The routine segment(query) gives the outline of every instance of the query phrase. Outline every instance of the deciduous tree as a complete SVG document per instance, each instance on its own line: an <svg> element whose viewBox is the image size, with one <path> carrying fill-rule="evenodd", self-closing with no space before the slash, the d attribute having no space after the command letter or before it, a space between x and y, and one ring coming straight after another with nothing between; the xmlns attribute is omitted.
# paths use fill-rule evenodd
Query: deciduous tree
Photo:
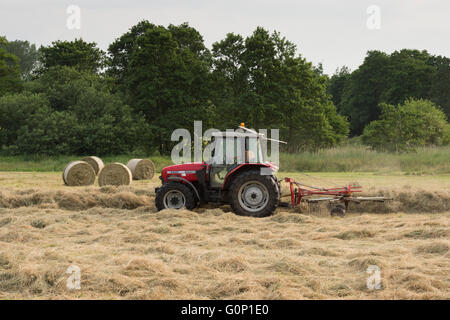
<svg viewBox="0 0 450 320"><path fill-rule="evenodd" d="M13 40L15 41L10 41L6 44L2 45L5 50L19 58L19 65L21 70L22 78L25 79L29 79L31 76L33 70L37 67L38 57L38 52L36 48L35 44L31 44L27 41L17 40Z"/></svg>
<svg viewBox="0 0 450 320"><path fill-rule="evenodd" d="M20 75L19 59L14 55L8 52L5 48L8 44L6 38L0 36L0 96L4 95L4 94L17 92L21 90L22 86Z"/></svg>
<svg viewBox="0 0 450 320"><path fill-rule="evenodd" d="M88 43L81 39L76 39L73 41L60 41L60 40L52 42L52 45L46 47L44 46L39 49L41 65L37 73L41 74L52 67L59 66L63 66L74 67L76 70L81 71L95 73L99 72L104 66L104 52L97 47L96 42Z"/></svg>

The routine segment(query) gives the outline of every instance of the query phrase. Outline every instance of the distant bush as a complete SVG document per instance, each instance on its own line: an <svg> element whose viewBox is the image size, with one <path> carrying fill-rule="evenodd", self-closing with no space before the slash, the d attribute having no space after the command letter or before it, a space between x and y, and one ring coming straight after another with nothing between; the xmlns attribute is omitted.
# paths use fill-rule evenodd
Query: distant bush
<svg viewBox="0 0 450 320"><path fill-rule="evenodd" d="M381 104L382 112L379 120L372 121L364 130L362 137L362 142L376 149L391 151L405 151L412 150L418 147L432 146L436 146L448 144L449 129L445 114L430 101L421 99L417 100L412 99L405 101L403 105L396 106L385 104Z"/></svg>
<svg viewBox="0 0 450 320"><path fill-rule="evenodd" d="M39 110L48 107L49 103L47 97L43 94L34 94L29 92L25 92L20 94L6 95L0 98L0 146L11 146L16 143L19 130L25 123L27 119Z"/></svg>

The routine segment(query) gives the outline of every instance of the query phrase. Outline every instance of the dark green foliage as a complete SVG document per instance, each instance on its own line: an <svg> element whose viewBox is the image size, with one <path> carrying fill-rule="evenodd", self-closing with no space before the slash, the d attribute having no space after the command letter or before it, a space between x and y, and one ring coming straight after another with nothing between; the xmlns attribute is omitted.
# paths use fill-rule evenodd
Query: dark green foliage
<svg viewBox="0 0 450 320"><path fill-rule="evenodd" d="M37 154L48 155L71 154L112 154L136 152L169 154L175 142L170 141L173 130L184 127L192 132L194 120L203 120L203 128L232 129L242 122L252 128L280 128L280 139L289 141L283 152L314 151L340 144L350 132L353 136L363 134L362 141L378 149L401 151L429 145L450 144L450 128L443 114L450 118L450 59L416 50L403 50L388 54L378 51L370 51L361 66L352 72L346 67L337 70L333 76L324 75L322 65L313 66L298 54L296 46L276 32L271 33L260 26L247 37L231 33L213 45L211 51L206 48L201 34L186 23L164 27L142 20L108 46L108 56L94 44L78 39L71 41L57 41L36 51L35 46L26 41L8 41L0 36L0 147L4 154Z"/></svg>
<svg viewBox="0 0 450 320"><path fill-rule="evenodd" d="M54 155L70 153L71 149L78 145L81 139L77 137L78 125L76 117L71 113L66 111L60 112L51 110L48 106L37 110L32 115L28 115L21 124L22 125L18 132L18 136L13 151L22 154L31 154Z"/></svg>
<svg viewBox="0 0 450 320"><path fill-rule="evenodd" d="M63 66L74 67L76 70L81 71L95 73L99 71L104 65L104 52L96 47L96 43L88 43L80 39L76 39L73 41L59 41L52 42L52 46L42 47L39 49L41 66L37 73L42 74L50 68L57 66Z"/></svg>
<svg viewBox="0 0 450 320"><path fill-rule="evenodd" d="M0 46L10 53L18 57L22 76L23 79L29 79L31 75L33 70L36 68L38 59L38 52L36 48L35 44L31 44L27 41L18 40L10 41L8 43Z"/></svg>
<svg viewBox="0 0 450 320"><path fill-rule="evenodd" d="M341 107L341 101L345 86L349 79L351 73L349 68L345 66L339 69L339 67L333 76L329 80L327 86L327 93L331 95L331 99L337 108L340 113L342 111L338 108Z"/></svg>
<svg viewBox="0 0 450 320"><path fill-rule="evenodd" d="M146 123L126 105L122 101L117 95L110 94L103 80L98 76L93 74L80 72L68 67L52 67L41 78L30 83L23 94L11 95L0 98L0 113L6 115L0 119L0 141L9 153L54 155L65 154L115 154L131 152L139 148L144 148L148 132Z"/></svg>
<svg viewBox="0 0 450 320"><path fill-rule="evenodd" d="M427 51L409 50L405 49L400 51L396 51L389 55L379 51L369 51L362 65L356 70L350 74L340 71L331 78L328 84L328 90L341 113L349 117L351 124L351 135L360 135L366 125L379 117L381 112L380 103L385 103L397 105L409 98L422 98L431 100L440 106L449 118L450 116L450 58L432 56Z"/></svg>
<svg viewBox="0 0 450 320"><path fill-rule="evenodd" d="M433 74L431 80L432 82L430 98L434 103L441 107L446 115L448 120L450 120L450 59L446 57L438 56L434 56L429 59L429 63L437 70Z"/></svg>
<svg viewBox="0 0 450 320"><path fill-rule="evenodd" d="M152 131L152 143L159 148L160 153L169 153L171 148L170 135L176 128L193 128L193 120L203 120L207 126L211 123L211 116L213 108L208 100L209 94L209 75L210 63L209 54L203 43L203 38L195 29L185 24L178 26L171 25L167 28L153 25L147 21L142 21L113 43L109 48L110 58L108 73L114 78L117 89L124 95L126 100L135 111L143 114Z"/></svg>
<svg viewBox="0 0 450 320"><path fill-rule="evenodd" d="M361 133L365 125L378 118L380 111L378 107L382 96L389 88L389 83L387 82L388 70L388 57L385 53L375 51L369 52L362 65L352 73L350 78L344 90L341 100L341 104L340 108L341 112L349 117L351 124L351 129L353 134L357 134Z"/></svg>
<svg viewBox="0 0 450 320"><path fill-rule="evenodd" d="M287 151L296 151L306 149L316 149L334 145L347 135L348 127L346 120L336 113L336 109L326 93L325 88L326 79L322 74L320 68L315 68L304 59L296 55L296 46L275 32L271 34L263 28L257 28L252 35L244 39L241 35L228 34L226 39L213 44L213 80L214 92L213 101L217 107L217 111L221 117L221 129L235 127L237 123L244 122L251 127L260 128L279 128L281 136L289 142Z"/></svg>
<svg viewBox="0 0 450 320"><path fill-rule="evenodd" d="M202 120L204 128L215 127L221 129L234 128L242 121L256 128L280 128L282 136L291 143L289 150L315 149L336 144L347 134L348 130L345 119L337 114L335 108L325 92L325 78L307 62L296 54L296 47L276 32L272 34L262 28L257 28L251 36L245 39L241 35L230 34L222 41L213 44L212 56L205 47L201 35L194 29L186 24L165 28L143 20L109 47L110 57L108 74L115 79L116 90L122 92L135 111L143 113L152 130L153 142L163 154L171 150L170 133L177 128L191 129L194 120Z"/></svg>
<svg viewBox="0 0 450 320"><path fill-rule="evenodd" d="M76 104L87 89L93 89L97 91L105 92L108 91L108 81L94 73L86 72L82 72L70 67L58 66L56 67L51 67L36 80L31 82L26 83L25 90L38 93L45 93L49 101L52 108L58 111L63 111Z"/></svg>
<svg viewBox="0 0 450 320"><path fill-rule="evenodd" d="M21 90L22 86L20 75L19 59L14 55L8 52L5 48L8 44L7 40L3 37L0 37L0 97L7 93L12 93L17 92Z"/></svg>
<svg viewBox="0 0 450 320"><path fill-rule="evenodd" d="M24 124L26 120L37 112L42 109L48 109L49 103L47 97L43 94L35 94L28 92L23 92L25 93L10 95L6 95L0 98L0 146L12 146L16 143L19 131L19 130Z"/></svg>
<svg viewBox="0 0 450 320"><path fill-rule="evenodd" d="M362 136L362 142L377 149L392 151L406 151L413 150L418 147L431 146L431 145L438 146L447 143L448 136L448 125L445 114L430 101L421 99L415 100L410 99L398 107L386 104L381 104L382 113L379 120L376 120L367 125Z"/></svg>

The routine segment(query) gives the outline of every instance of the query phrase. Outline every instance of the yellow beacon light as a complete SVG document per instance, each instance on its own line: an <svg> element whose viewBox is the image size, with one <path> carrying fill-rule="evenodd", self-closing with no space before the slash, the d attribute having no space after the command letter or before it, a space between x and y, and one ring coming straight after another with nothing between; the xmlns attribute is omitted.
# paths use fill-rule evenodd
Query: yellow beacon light
<svg viewBox="0 0 450 320"><path fill-rule="evenodd" d="M242 122L240 125L240 127L245 127L245 124Z"/></svg>

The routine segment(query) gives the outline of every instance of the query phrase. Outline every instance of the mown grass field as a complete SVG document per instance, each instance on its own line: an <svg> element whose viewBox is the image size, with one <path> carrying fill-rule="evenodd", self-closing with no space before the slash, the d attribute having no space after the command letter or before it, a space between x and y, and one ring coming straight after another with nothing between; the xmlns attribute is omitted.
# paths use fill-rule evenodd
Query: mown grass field
<svg viewBox="0 0 450 320"><path fill-rule="evenodd" d="M330 217L326 209L310 212L307 207L296 209L279 208L273 216L260 219L235 216L228 206L209 206L189 211L156 211L154 204L154 187L160 184L156 176L150 181L135 181L128 187L64 187L60 172L0 172L0 299L45 298L72 299L86 298L111 299L259 299L450 299L450 243L450 175L406 175L402 172L387 174L379 173L279 173L277 177L290 176L310 184L331 185L357 181L364 186L367 194L387 193L397 199L384 206L354 206L344 218ZM381 271L381 289L373 290L367 289L367 267L377 265ZM74 265L81 269L81 290L67 289L67 268Z"/></svg>

